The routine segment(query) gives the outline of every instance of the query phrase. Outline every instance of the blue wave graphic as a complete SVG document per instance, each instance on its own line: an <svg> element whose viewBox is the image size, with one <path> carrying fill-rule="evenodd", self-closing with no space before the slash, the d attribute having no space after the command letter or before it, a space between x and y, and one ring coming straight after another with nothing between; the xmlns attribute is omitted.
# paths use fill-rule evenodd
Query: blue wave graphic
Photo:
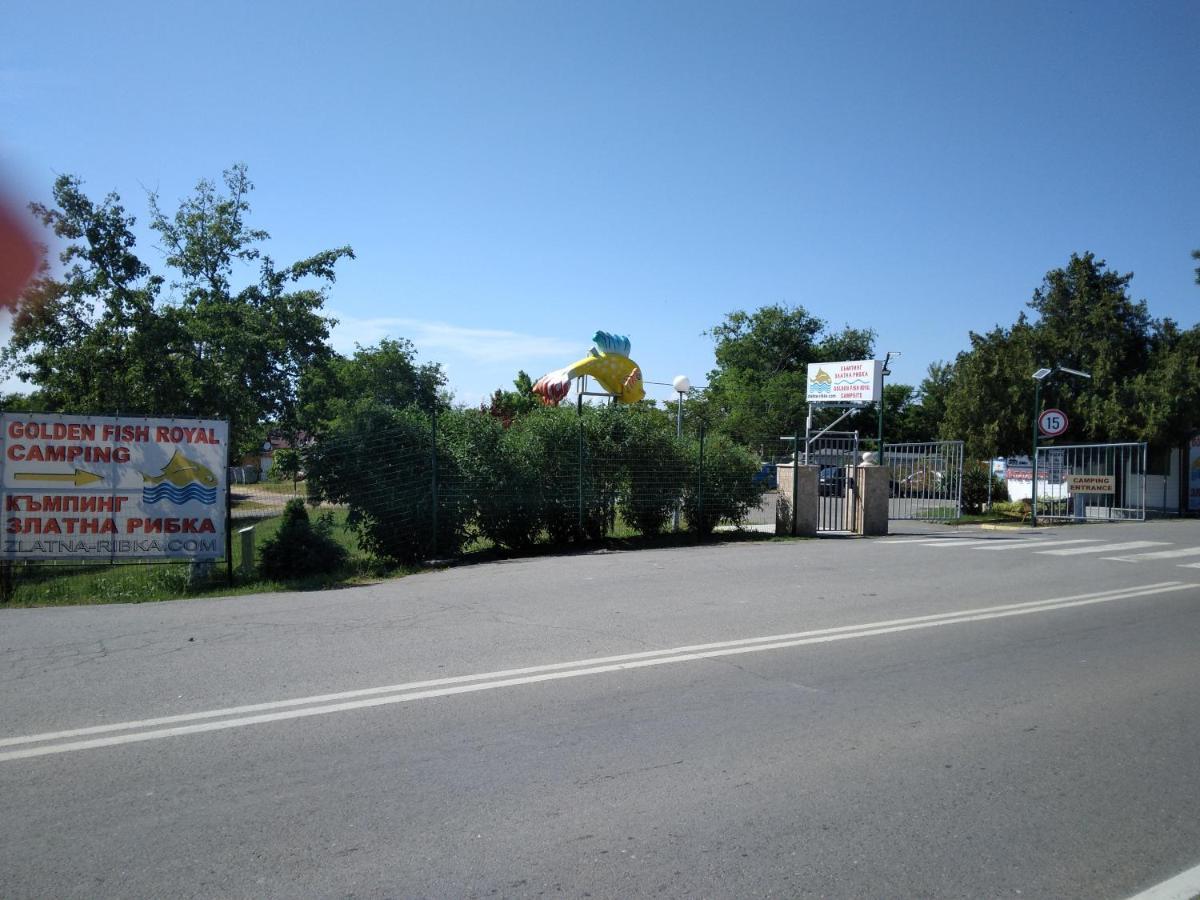
<svg viewBox="0 0 1200 900"><path fill-rule="evenodd" d="M867 379L858 379L854 380L846 379L839 379L833 383L837 385L848 385L869 384L872 382Z"/></svg>
<svg viewBox="0 0 1200 900"><path fill-rule="evenodd" d="M832 384L817 382L809 386L809 388L812 392L821 393L827 393L832 391Z"/></svg>
<svg viewBox="0 0 1200 900"><path fill-rule="evenodd" d="M166 482L150 487L143 487L143 502L156 503L165 500L176 505L181 505L188 502L197 501L207 504L214 504L216 500L216 488L206 488L199 483L193 482L181 488Z"/></svg>

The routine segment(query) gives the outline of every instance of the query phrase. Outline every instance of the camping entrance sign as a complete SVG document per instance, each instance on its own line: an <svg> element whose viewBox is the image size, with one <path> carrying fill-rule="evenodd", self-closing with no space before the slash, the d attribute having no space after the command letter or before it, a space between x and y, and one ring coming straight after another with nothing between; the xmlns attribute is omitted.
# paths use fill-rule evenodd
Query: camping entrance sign
<svg viewBox="0 0 1200 900"><path fill-rule="evenodd" d="M882 396L883 376L883 360L860 360L817 363L808 364L806 403L832 402L863 403L880 401Z"/></svg>
<svg viewBox="0 0 1200 900"><path fill-rule="evenodd" d="M0 489L4 512L0 559L49 560L62 559L106 560L143 558L216 560L225 554L228 423L208 420L3 413L0 418L3 452L0 462Z"/></svg>

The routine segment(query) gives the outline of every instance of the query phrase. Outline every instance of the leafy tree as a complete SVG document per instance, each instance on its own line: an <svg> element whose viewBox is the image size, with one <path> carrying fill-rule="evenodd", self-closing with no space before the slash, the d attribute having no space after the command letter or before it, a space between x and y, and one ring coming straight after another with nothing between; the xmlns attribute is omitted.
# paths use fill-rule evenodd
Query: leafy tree
<svg viewBox="0 0 1200 900"><path fill-rule="evenodd" d="M134 217L127 215L116 193L95 204L83 192L80 180L64 174L53 185L54 206L32 203L31 209L64 245L59 257L63 275L55 278L45 266L26 291L13 319L11 340L2 354L5 370L36 386L46 410L82 413L110 411L149 413L173 409L183 413L184 381L178 359L186 343L178 315L157 305L163 282L135 255Z"/></svg>
<svg viewBox="0 0 1200 900"><path fill-rule="evenodd" d="M47 410L79 413L116 412L153 415L187 415L229 419L234 452L259 446L269 423L294 423L297 381L304 367L329 356L328 331L331 322L319 314L337 261L354 255L348 247L329 250L281 269L259 249L267 234L246 224L252 185L243 165L224 172L225 193L203 180L171 218L163 213L155 196L150 197L151 227L163 238L173 294L167 303L167 276L156 274L137 256L134 223L114 193L97 204L86 195L79 179L64 174L53 184L54 205L32 204L32 209L65 245L60 254L61 274L44 269L27 290L13 324L13 334L2 356L5 369L37 387ZM256 279L236 290L233 278L249 263L257 267Z"/></svg>
<svg viewBox="0 0 1200 900"><path fill-rule="evenodd" d="M871 358L873 351L874 331L845 327L839 332L826 332L826 323L801 307L770 305L752 312L734 311L708 333L714 338L717 368L709 373L709 386L703 397L712 417L727 434L744 443L753 444L776 441L780 435L792 433L806 415L807 366L812 362Z"/></svg>
<svg viewBox="0 0 1200 900"><path fill-rule="evenodd" d="M309 365L301 376L299 389L300 425L312 434L321 435L326 425L360 400L366 399L398 410L411 405L427 411L449 409L449 398L446 392L447 377L439 363L418 364L413 344L404 338L386 339L366 348L357 345L354 353L348 357L332 354Z"/></svg>
<svg viewBox="0 0 1200 900"><path fill-rule="evenodd" d="M515 391L508 391L497 388L489 402L481 405L481 409L500 421L507 427L519 416L530 413L541 405L538 397L533 392L533 380L524 370L520 370L514 382Z"/></svg>
<svg viewBox="0 0 1200 900"><path fill-rule="evenodd" d="M1031 436L1035 369L1060 365L1090 373L1090 381L1061 375L1043 384L1043 402L1067 408L1072 420L1072 439L1092 442L1136 440L1175 442L1196 424L1195 403L1187 400L1195 383L1186 381L1193 369L1195 340L1169 320L1152 319L1145 301L1133 301L1127 291L1133 275L1109 271L1105 262L1088 253L1072 256L1067 266L1048 272L1029 304L1037 318L1031 322L1023 313L1011 328L997 328L985 335L971 334L971 349L958 356L947 394L943 435L965 437L971 455L1021 452L1028 448Z"/></svg>
<svg viewBox="0 0 1200 900"><path fill-rule="evenodd" d="M328 341L332 321L321 315L326 285L334 283L336 262L355 255L349 246L324 251L280 269L259 247L270 235L247 225L248 195L254 189L243 164L224 171L225 194L203 179L170 219L159 209L157 195L151 195L151 224L161 237L167 250L166 263L182 277L174 286L182 292L181 309L190 346L181 364L187 375L193 414L214 414L229 420L234 444L250 445L259 441L265 421L279 422L288 430L296 430L298 382L305 368L331 357ZM232 284L236 264L256 263L258 278L235 292ZM298 287L311 280L324 286L315 288Z"/></svg>

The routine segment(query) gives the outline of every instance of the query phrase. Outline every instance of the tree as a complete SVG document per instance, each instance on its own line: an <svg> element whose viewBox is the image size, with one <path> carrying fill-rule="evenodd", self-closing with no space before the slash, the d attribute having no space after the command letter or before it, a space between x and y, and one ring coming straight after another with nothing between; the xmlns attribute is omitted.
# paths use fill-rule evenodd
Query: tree
<svg viewBox="0 0 1200 900"><path fill-rule="evenodd" d="M723 431L744 443L755 444L776 441L780 435L792 433L805 416L808 365L815 362L871 358L873 351L874 331L845 327L839 332L827 333L826 323L801 307L770 305L750 313L734 311L708 333L714 339L717 368L709 373L709 386L703 397Z"/></svg>
<svg viewBox="0 0 1200 900"><path fill-rule="evenodd" d="M1067 266L1049 271L1028 305L1038 318L1031 323L1023 313L1010 329L997 328L985 335L971 334L971 349L958 356L947 394L943 435L964 437L973 456L1021 452L1030 446L1034 388L1032 374L1037 368L1064 366L1090 373L1090 380L1060 377L1044 383L1043 401L1068 409L1072 422L1071 439L1089 442L1136 440L1175 442L1196 424L1195 404L1175 401L1192 396L1192 383L1177 382L1194 369L1187 355L1196 346L1190 332L1181 333L1173 321L1152 319L1145 301L1133 301L1127 292L1133 274L1117 274L1090 253L1073 254Z"/></svg>
<svg viewBox="0 0 1200 900"><path fill-rule="evenodd" d="M270 423L295 423L297 379L307 366L327 357L330 320L321 315L327 285L333 282L336 262L353 254L349 247L328 250L281 269L259 249L267 232L248 227L250 181L243 165L224 172L225 194L203 179L171 218L162 213L156 195L150 198L151 226L163 239L173 295L166 302L167 277L154 273L135 253L134 221L113 193L97 204L88 198L79 179L65 174L55 181L52 207L34 203L31 208L66 246L59 255L63 271L56 277L45 267L26 292L2 360L7 371L36 386L47 410L80 413L112 412L221 418L229 421L234 452L259 446ZM257 277L235 291L233 278L249 263L257 267Z"/></svg>
<svg viewBox="0 0 1200 900"><path fill-rule="evenodd" d="M156 306L163 282L134 254L133 217L126 214L116 193L95 204L83 192L79 179L63 174L53 185L54 206L33 203L30 208L65 246L58 256L64 272L56 279L45 265L24 295L12 322L12 336L2 355L6 371L37 387L46 410L83 413L110 411L149 414L182 402L178 352L185 342L178 316Z"/></svg>
<svg viewBox="0 0 1200 900"><path fill-rule="evenodd" d="M412 405L426 411L448 409L447 378L439 363L417 364L415 347L404 338L385 338L377 344L365 348L358 345L350 357L332 354L309 365L301 377L299 392L300 411L299 424L311 434L318 435L349 406L364 398L396 410Z"/></svg>
<svg viewBox="0 0 1200 900"><path fill-rule="evenodd" d="M487 403L481 404L481 409L500 421L507 428L520 416L530 413L541 405L538 397L533 391L533 380L524 370L520 370L514 382L515 391L506 391L498 388Z"/></svg>
<svg viewBox="0 0 1200 900"><path fill-rule="evenodd" d="M215 415L230 420L231 444L257 444L267 423L277 423L294 432L297 424L297 388L304 369L330 358L329 329L334 322L321 315L327 285L334 283L336 262L355 255L349 246L326 250L280 269L258 246L270 236L245 224L250 209L247 197L254 187L241 163L222 173L227 194L220 194L212 183L203 179L170 219L160 211L156 195L151 195L152 226L163 239L167 252L166 263L182 276L175 286L182 291L181 307L190 350L180 362L186 372L193 414ZM235 292L232 286L235 264L257 263L258 279ZM315 288L297 287L308 280L323 285Z"/></svg>

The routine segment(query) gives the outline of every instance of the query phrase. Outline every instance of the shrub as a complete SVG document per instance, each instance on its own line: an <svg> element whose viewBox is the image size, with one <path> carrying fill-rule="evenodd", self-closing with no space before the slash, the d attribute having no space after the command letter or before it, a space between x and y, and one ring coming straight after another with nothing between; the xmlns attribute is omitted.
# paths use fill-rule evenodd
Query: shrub
<svg viewBox="0 0 1200 900"><path fill-rule="evenodd" d="M962 489L962 511L966 514L980 514L988 500L988 491L989 471L986 463L970 462L964 466ZM992 492L991 497L993 503L1005 502L1009 499L1006 483L994 475L991 475Z"/></svg>
<svg viewBox="0 0 1200 900"><path fill-rule="evenodd" d="M341 568L347 560L347 550L332 537L332 517L328 512L321 516L315 526L311 524L303 499L296 498L289 501L284 510L282 522L276 534L262 543L259 554L259 567L261 574L271 579L285 580L332 572Z"/></svg>
<svg viewBox="0 0 1200 900"><path fill-rule="evenodd" d="M692 442L687 476L684 484L683 505L689 531L702 535L708 534L722 521L738 524L745 519L750 510L759 507L766 491L765 481L753 479L760 469L758 458L748 450L735 444L723 435L704 435L700 442Z"/></svg>
<svg viewBox="0 0 1200 900"><path fill-rule="evenodd" d="M413 408L400 410L365 399L338 416L325 439L305 449L303 456L312 495L349 506L347 523L357 531L361 545L376 556L404 563L417 562L433 554L452 555L460 551L471 510L471 499L463 490L439 489L434 535L432 425L429 415ZM436 460L439 485L460 485L464 482L450 441L438 439ZM451 414L439 417L439 428L443 419L453 419Z"/></svg>

